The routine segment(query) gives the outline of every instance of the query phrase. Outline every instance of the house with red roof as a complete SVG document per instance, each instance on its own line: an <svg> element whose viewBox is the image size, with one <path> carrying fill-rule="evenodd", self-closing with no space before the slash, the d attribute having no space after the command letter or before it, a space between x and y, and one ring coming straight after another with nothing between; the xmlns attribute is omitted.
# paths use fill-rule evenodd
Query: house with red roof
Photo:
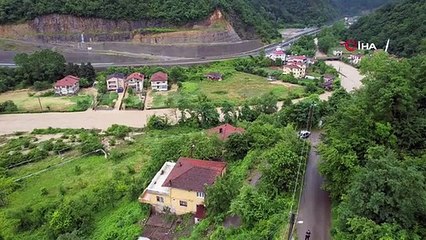
<svg viewBox="0 0 426 240"><path fill-rule="evenodd" d="M80 88L79 85L80 78L79 78L75 76L69 75L57 81L54 85L55 94L62 95L70 95L77 94Z"/></svg>
<svg viewBox="0 0 426 240"><path fill-rule="evenodd" d="M304 55L300 56L295 55L291 55L287 57L287 63L290 64L307 64L309 59Z"/></svg>
<svg viewBox="0 0 426 240"><path fill-rule="evenodd" d="M224 124L207 130L207 133L212 135L216 133L221 140L226 140L228 139L230 135L235 134L243 133L245 130L245 129L232 126L231 124Z"/></svg>
<svg viewBox="0 0 426 240"><path fill-rule="evenodd" d="M143 88L143 85L145 77L144 75L138 72L136 72L131 74L126 78L125 82L127 86L132 88L137 92L142 92Z"/></svg>
<svg viewBox="0 0 426 240"><path fill-rule="evenodd" d="M267 57L275 61L278 59L280 59L284 62L286 59L286 55L285 51L281 48L279 47L274 50L276 51L271 52Z"/></svg>
<svg viewBox="0 0 426 240"><path fill-rule="evenodd" d="M161 91L167 91L168 89L168 74L160 71L152 75L150 79L151 85L152 90Z"/></svg>
<svg viewBox="0 0 426 240"><path fill-rule="evenodd" d="M206 211L204 203L206 187L212 185L218 177L223 176L226 170L226 163L222 162L202 160L182 157L176 162L166 162L152 180L148 186L140 196L138 200L142 203L150 204L156 211L161 212L167 211L179 215L193 212L196 222L205 217Z"/></svg>

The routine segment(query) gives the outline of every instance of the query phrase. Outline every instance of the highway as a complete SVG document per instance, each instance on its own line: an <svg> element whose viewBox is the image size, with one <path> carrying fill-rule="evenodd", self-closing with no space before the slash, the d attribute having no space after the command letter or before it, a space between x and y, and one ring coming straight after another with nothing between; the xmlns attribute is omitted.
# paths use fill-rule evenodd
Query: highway
<svg viewBox="0 0 426 240"><path fill-rule="evenodd" d="M163 66L186 65L193 65L198 64L209 63L219 61L223 61L233 59L240 57L257 55L262 51L268 53L274 50L278 47L285 48L289 46L296 41L302 36L307 35L312 35L317 33L322 30L319 28L313 28L303 32L293 37L288 39L283 42L271 44L249 51L239 53L239 54L216 56L217 57L197 58L188 58L176 60L160 61L152 61L140 60L136 58L134 62L129 63L129 62L120 63L112 62L92 62L93 66L98 69L102 69L114 66L116 67L135 66ZM0 62L0 67L5 67L14 68L17 66L12 62ZM103 55L100 52L99 55Z"/></svg>

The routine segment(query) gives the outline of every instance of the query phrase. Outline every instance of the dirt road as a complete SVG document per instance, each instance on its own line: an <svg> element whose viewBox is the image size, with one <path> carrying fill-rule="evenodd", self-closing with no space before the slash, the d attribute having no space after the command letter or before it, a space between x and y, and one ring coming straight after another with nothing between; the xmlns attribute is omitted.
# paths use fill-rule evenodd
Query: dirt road
<svg viewBox="0 0 426 240"><path fill-rule="evenodd" d="M361 81L362 77L357 69L347 64L340 61L326 61L326 64L332 66L341 73L341 77L342 79L341 83L342 87L346 89L349 92L355 89L356 89L360 88L362 84Z"/></svg>
<svg viewBox="0 0 426 240"><path fill-rule="evenodd" d="M151 115L167 115L174 122L176 118L174 109L158 109L160 110L136 111L112 111L104 110L68 113L45 113L23 114L12 114L0 115L0 135L12 133L18 131L31 131L36 128L46 128L50 127L59 128L83 128L92 129L90 128L106 129L113 124L127 125L133 127L143 127Z"/></svg>

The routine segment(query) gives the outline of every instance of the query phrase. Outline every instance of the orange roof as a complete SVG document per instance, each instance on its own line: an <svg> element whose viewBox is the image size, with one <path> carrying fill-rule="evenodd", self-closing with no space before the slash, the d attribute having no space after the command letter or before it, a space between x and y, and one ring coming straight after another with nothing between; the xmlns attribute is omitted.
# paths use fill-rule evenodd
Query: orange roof
<svg viewBox="0 0 426 240"><path fill-rule="evenodd" d="M64 79L59 80L55 83L55 87L60 87L73 86L77 83L79 82L80 78L70 75L67 76L63 78Z"/></svg>
<svg viewBox="0 0 426 240"><path fill-rule="evenodd" d="M220 176L226 167L226 163L222 162L202 160L180 157L177 162L165 181L162 186L166 187L170 187L192 191L203 192L206 185L212 185L216 179L216 178Z"/></svg>
<svg viewBox="0 0 426 240"><path fill-rule="evenodd" d="M138 72L136 72L131 74L125 79L128 80L133 79L142 80L140 81L144 80L144 75Z"/></svg>
<svg viewBox="0 0 426 240"><path fill-rule="evenodd" d="M168 74L163 72L158 72L152 75L150 80L153 81L167 81L168 79Z"/></svg>
<svg viewBox="0 0 426 240"><path fill-rule="evenodd" d="M219 136L221 140L225 140L229 138L229 136L235 133L241 133L245 131L245 129L235 127L230 124L225 124L212 128L206 131L210 134L219 134Z"/></svg>

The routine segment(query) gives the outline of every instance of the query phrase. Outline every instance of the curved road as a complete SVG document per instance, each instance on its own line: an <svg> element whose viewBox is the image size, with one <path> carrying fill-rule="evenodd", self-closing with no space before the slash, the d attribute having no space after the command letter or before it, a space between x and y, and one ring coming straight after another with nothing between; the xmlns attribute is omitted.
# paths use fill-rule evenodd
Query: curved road
<svg viewBox="0 0 426 240"><path fill-rule="evenodd" d="M305 174L304 183L304 187L302 192L302 196L300 200L299 209L296 220L297 235L299 240L304 240L306 231L309 229L311 232L311 240L327 240L331 239L330 233L331 221L331 202L328 193L322 190L323 179L318 170L318 165L320 160L320 156L317 152L317 147L320 142L320 132L312 132L312 133L309 139L311 143L312 147L310 151ZM328 61L327 64L336 68L341 74L342 81L341 82L342 86L349 92L359 88L362 86L361 80L362 78L357 69L340 61Z"/></svg>

